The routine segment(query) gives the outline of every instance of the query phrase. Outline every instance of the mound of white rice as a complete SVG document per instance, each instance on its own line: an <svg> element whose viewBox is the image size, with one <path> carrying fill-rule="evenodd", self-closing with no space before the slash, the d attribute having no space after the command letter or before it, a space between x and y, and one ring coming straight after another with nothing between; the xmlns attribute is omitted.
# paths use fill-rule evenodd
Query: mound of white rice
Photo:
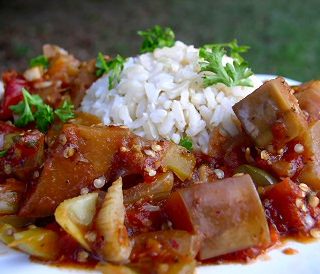
<svg viewBox="0 0 320 274"><path fill-rule="evenodd" d="M202 85L202 78L199 72L200 68L198 62L198 49L178 41L173 47L169 48L156 49L153 53L147 53L134 57L128 58L124 66L119 84L113 90L108 90L108 74L96 81L88 90L82 102L81 110L97 115L102 119L104 124L125 125L138 135L150 139L166 139L179 143L181 138L185 136L191 137L195 148L199 148L206 153L210 134L214 127L220 126L227 133L233 135L237 133L237 128L233 120L234 116L232 106L262 84L255 76L251 77L255 87L229 87L219 84L205 88ZM232 62L231 58L225 56L225 62Z"/></svg>

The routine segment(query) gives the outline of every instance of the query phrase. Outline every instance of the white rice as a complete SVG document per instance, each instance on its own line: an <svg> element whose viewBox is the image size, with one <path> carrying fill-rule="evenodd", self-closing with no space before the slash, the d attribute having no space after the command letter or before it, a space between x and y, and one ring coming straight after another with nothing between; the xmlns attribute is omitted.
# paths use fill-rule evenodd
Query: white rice
<svg viewBox="0 0 320 274"><path fill-rule="evenodd" d="M108 90L108 74L99 79L88 89L81 106L82 110L99 116L105 125L125 125L138 135L150 139L166 139L179 143L182 137L187 136L191 137L195 148L200 149L206 154L210 135L213 129L218 126L230 135L235 135L238 130L233 120L234 116L232 106L237 102L249 94L263 83L254 76L250 76L255 87L228 87L223 84L219 84L205 88L202 85L202 77L199 73L200 68L198 62L198 49L178 41L173 47L169 48L156 49L153 53L148 53L128 58L124 66L119 84L113 90ZM231 58L224 56L224 62L232 62Z"/></svg>

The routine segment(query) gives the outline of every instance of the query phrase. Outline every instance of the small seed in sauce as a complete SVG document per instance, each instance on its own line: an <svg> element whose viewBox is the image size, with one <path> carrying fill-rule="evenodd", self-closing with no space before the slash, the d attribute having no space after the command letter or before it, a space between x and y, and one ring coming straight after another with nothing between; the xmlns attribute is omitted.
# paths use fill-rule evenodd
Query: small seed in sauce
<svg viewBox="0 0 320 274"><path fill-rule="evenodd" d="M97 178L93 181L94 187L98 189L103 187L105 185L106 181L104 176L100 176L102 177Z"/></svg>
<svg viewBox="0 0 320 274"><path fill-rule="evenodd" d="M302 191L306 192L309 192L310 190L310 189L306 184L302 183L300 185L299 183L299 187Z"/></svg>
<svg viewBox="0 0 320 274"><path fill-rule="evenodd" d="M155 157L156 155L154 151L152 150L144 150L144 153L149 156L151 157Z"/></svg>
<svg viewBox="0 0 320 274"><path fill-rule="evenodd" d="M156 144L152 144L151 148L152 148L153 151L158 152L162 150L162 147L160 145Z"/></svg>
<svg viewBox="0 0 320 274"><path fill-rule="evenodd" d="M5 230L5 234L8 236L12 236L14 234L15 230L12 228L8 228Z"/></svg>
<svg viewBox="0 0 320 274"><path fill-rule="evenodd" d="M86 187L85 187L81 189L80 194L83 195L88 194L89 193L89 189Z"/></svg>
<svg viewBox="0 0 320 274"><path fill-rule="evenodd" d="M155 170L151 169L150 169L148 173L149 176L151 177L155 176L157 172Z"/></svg>
<svg viewBox="0 0 320 274"><path fill-rule="evenodd" d="M33 176L33 178L38 178L40 175L39 171L34 171Z"/></svg>
<svg viewBox="0 0 320 274"><path fill-rule="evenodd" d="M308 203L312 208L316 208L319 204L320 203L320 199L316 196L314 195L309 195L308 198Z"/></svg>
<svg viewBox="0 0 320 274"><path fill-rule="evenodd" d="M304 151L304 146L303 145L298 143L298 145L297 143L294 147L294 151L299 154L303 153Z"/></svg>
<svg viewBox="0 0 320 274"><path fill-rule="evenodd" d="M320 229L316 228L314 228L310 230L310 235L314 238L315 238L319 239L320 237Z"/></svg>
<svg viewBox="0 0 320 274"><path fill-rule="evenodd" d="M131 151L127 148L123 146L120 148L121 153L122 152L128 152Z"/></svg>
<svg viewBox="0 0 320 274"><path fill-rule="evenodd" d="M4 170L5 174L9 175L10 174L12 173L12 169L11 165L7 164L4 165Z"/></svg>
<svg viewBox="0 0 320 274"><path fill-rule="evenodd" d="M251 151L249 147L248 146L245 150L245 157L246 161L250 163L250 162L254 162L254 160L252 156L251 155Z"/></svg>
<svg viewBox="0 0 320 274"><path fill-rule="evenodd" d="M301 209L303 207L304 203L305 202L301 199L299 198L295 200L295 205L296 203L297 208Z"/></svg>
<svg viewBox="0 0 320 274"><path fill-rule="evenodd" d="M284 153L284 149L282 148L280 149L276 152L280 155L282 155Z"/></svg>
<svg viewBox="0 0 320 274"><path fill-rule="evenodd" d="M220 169L214 169L213 171L216 175L218 179L223 179L225 174L224 175L224 171Z"/></svg>
<svg viewBox="0 0 320 274"><path fill-rule="evenodd" d="M96 238L97 238L97 234L95 232L91 231L87 232L85 235L85 239L89 241L90 242L95 242Z"/></svg>
<svg viewBox="0 0 320 274"><path fill-rule="evenodd" d="M75 153L75 149L72 147L67 147L63 152L63 154L64 158L68 158L72 157Z"/></svg>
<svg viewBox="0 0 320 274"><path fill-rule="evenodd" d="M67 139L65 135L63 134L62 133L59 137L59 140L60 144L65 145L67 143Z"/></svg>
<svg viewBox="0 0 320 274"><path fill-rule="evenodd" d="M77 255L77 261L80 262L86 262L89 256L88 252L84 251L79 251Z"/></svg>
<svg viewBox="0 0 320 274"><path fill-rule="evenodd" d="M262 150L260 154L260 158L264 160L269 160L270 159L270 155L269 154L266 150Z"/></svg>

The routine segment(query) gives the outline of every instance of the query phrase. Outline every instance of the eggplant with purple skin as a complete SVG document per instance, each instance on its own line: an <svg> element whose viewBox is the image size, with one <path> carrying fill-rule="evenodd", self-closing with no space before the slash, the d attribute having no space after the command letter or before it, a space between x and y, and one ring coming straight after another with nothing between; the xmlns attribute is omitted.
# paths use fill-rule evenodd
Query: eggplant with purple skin
<svg viewBox="0 0 320 274"><path fill-rule="evenodd" d="M307 126L307 122L298 104L297 99L293 96L293 91L283 78L280 77L266 82L262 86L233 106L233 110L240 121L245 131L252 139L259 148L266 148L276 142L279 147L282 147L290 141L300 136L305 130ZM273 131L275 126L282 126L282 134L275 139L274 133Z"/></svg>
<svg viewBox="0 0 320 274"><path fill-rule="evenodd" d="M298 101L300 108L308 114L308 121L313 122L318 121L320 118L320 80L315 80L317 81L312 81L305 83L298 87L297 88L297 92L294 94Z"/></svg>
<svg viewBox="0 0 320 274"><path fill-rule="evenodd" d="M249 175L244 175L208 183L198 184L188 188L180 189L173 193L169 198L166 205L166 211L175 228L180 229L199 234L202 238L199 254L199 258L203 260L211 258L255 246L265 245L270 242L270 234L264 210L252 179Z"/></svg>

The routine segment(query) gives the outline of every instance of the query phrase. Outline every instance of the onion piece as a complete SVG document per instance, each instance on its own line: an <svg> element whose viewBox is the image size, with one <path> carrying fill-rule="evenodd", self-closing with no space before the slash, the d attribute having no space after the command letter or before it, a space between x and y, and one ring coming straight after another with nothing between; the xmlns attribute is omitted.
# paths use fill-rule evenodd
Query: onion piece
<svg viewBox="0 0 320 274"><path fill-rule="evenodd" d="M58 236L56 232L47 229L41 228L33 228L25 231L18 232L13 234L14 241L9 244L9 248L10 247L16 248L28 254L42 259L49 260L53 260L57 258L59 251L58 240Z"/></svg>
<svg viewBox="0 0 320 274"><path fill-rule="evenodd" d="M83 195L70 199L66 200L60 204L57 208L55 212L55 218L58 224L69 234L87 250L92 251L85 237L85 235L89 228L96 212L96 206L98 199L98 193L91 193Z"/></svg>
<svg viewBox="0 0 320 274"><path fill-rule="evenodd" d="M96 227L98 234L98 236L102 236L103 240L101 249L95 251L107 261L118 263L123 263L127 262L131 253L132 248L132 244L130 239L129 239L127 230L124 224L125 216L125 209L123 201L122 182L122 178L120 177L110 186L102 203L101 210L97 213L96 222Z"/></svg>
<svg viewBox="0 0 320 274"><path fill-rule="evenodd" d="M123 191L124 199L124 204L130 204L135 202L143 198L150 197L153 199L160 199L168 197L173 187L174 177L172 172L167 172L162 174L156 175L155 181L151 183L147 183L143 182Z"/></svg>

